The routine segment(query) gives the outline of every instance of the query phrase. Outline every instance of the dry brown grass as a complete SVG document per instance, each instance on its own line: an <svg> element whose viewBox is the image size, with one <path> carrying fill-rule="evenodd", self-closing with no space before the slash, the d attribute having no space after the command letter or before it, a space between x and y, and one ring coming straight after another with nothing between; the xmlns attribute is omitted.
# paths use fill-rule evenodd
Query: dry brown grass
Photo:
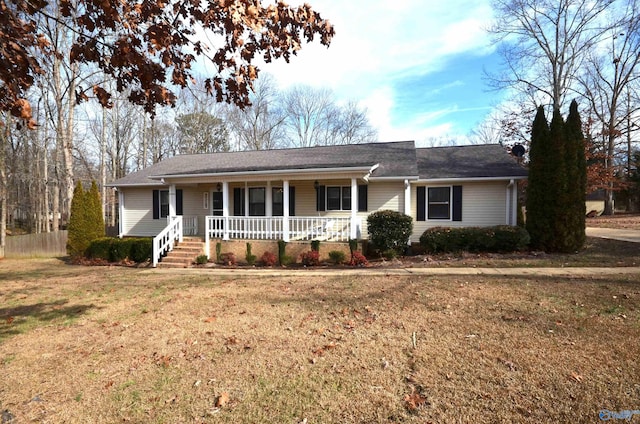
<svg viewBox="0 0 640 424"><path fill-rule="evenodd" d="M85 423L136 422L164 423L195 422L307 423L440 422L598 422L598 410L631 410L640 408L640 346L640 280L639 276L594 279L469 277L330 277L265 279L225 278L203 275L160 274L153 271L113 267L94 268L65 265L52 260L6 261L0 261L0 376L0 410L7 410L18 422Z"/></svg>

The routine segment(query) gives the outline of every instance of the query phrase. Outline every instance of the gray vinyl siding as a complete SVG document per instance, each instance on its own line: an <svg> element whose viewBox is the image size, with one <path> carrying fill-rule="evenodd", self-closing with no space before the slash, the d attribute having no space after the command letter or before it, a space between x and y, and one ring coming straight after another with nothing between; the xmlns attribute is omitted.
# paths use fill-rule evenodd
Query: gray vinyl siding
<svg viewBox="0 0 640 424"><path fill-rule="evenodd" d="M419 184L412 186L412 216L414 220L414 230L411 238L411 242L418 242L421 235L426 229L438 226L452 227L487 226L503 225L507 223L506 208L506 193L508 181L499 181L495 182L459 183L455 185L462 185L462 221L442 220L436 220L416 221L417 211L417 194L416 186L425 184ZM425 187L440 187L453 185L433 184Z"/></svg>

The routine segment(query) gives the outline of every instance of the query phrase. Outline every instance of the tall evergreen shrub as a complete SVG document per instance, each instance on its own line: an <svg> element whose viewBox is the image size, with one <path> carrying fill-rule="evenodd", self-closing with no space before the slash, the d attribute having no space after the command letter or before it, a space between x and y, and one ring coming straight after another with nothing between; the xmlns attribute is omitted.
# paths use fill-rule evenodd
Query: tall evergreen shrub
<svg viewBox="0 0 640 424"><path fill-rule="evenodd" d="M551 154L551 148L550 131L543 107L539 106L533 123L529 156L530 160L528 178L526 208L527 212L526 221L526 227L531 239L530 244L533 249L546 249L550 243L554 227L552 214L549 213L548 208L553 202L552 194L547 190L549 174L553 172L547 160Z"/></svg>
<svg viewBox="0 0 640 424"><path fill-rule="evenodd" d="M87 203L84 189L83 188L81 182L78 182L75 187L70 209L70 216L68 226L68 238L66 248L68 254L73 257L83 256L91 241L88 236L86 230L88 218L87 213Z"/></svg>
<svg viewBox="0 0 640 424"><path fill-rule="evenodd" d="M586 204L586 179L587 181L585 150L585 139L582 130L582 125L577 103L574 99L571 103L566 123L567 143L566 153L567 157L566 162L572 165L567 168L569 206L570 213L569 222L570 239L568 244L568 248L573 251L581 249L584 245L586 239L585 230Z"/></svg>

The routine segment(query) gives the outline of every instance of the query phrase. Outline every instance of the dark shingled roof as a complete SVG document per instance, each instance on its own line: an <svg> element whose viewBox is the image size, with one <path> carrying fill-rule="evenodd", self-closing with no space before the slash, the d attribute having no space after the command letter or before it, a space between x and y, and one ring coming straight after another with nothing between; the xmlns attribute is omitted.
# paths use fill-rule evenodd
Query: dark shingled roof
<svg viewBox="0 0 640 424"><path fill-rule="evenodd" d="M159 182L149 177L165 177L173 175L189 175L227 173L235 173L283 170L364 167L371 167L380 164L373 174L377 177L410 176L418 176L415 146L413 140L403 142L377 143L303 148L250 151L189 155L183 155L169 158L142 170L128 175L110 184L111 186L159 184Z"/></svg>
<svg viewBox="0 0 640 424"><path fill-rule="evenodd" d="M487 145L453 146L447 147L422 148L416 149L420 179L448 179L514 177L527 177L527 170L517 163L515 159L499 144L489 144Z"/></svg>
<svg viewBox="0 0 640 424"><path fill-rule="evenodd" d="M416 149L413 141L378 143L287 149L188 155L177 156L165 160L113 182L109 186L144 185L160 185L158 178L181 175L188 176L254 172L268 171L368 167L378 164L378 168L372 173L372 177L411 177L423 179L500 177L524 177L528 173L499 145L484 145L422 148Z"/></svg>

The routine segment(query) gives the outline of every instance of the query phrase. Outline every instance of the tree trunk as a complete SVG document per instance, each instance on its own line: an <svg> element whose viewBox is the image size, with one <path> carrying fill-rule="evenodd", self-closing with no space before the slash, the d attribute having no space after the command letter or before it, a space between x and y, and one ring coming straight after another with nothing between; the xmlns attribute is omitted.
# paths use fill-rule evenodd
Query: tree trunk
<svg viewBox="0 0 640 424"><path fill-rule="evenodd" d="M5 158L6 148L6 144L8 140L9 124L7 121L4 126L4 130L0 136L0 258L4 258L5 256L6 235L7 219L7 195L6 164Z"/></svg>

